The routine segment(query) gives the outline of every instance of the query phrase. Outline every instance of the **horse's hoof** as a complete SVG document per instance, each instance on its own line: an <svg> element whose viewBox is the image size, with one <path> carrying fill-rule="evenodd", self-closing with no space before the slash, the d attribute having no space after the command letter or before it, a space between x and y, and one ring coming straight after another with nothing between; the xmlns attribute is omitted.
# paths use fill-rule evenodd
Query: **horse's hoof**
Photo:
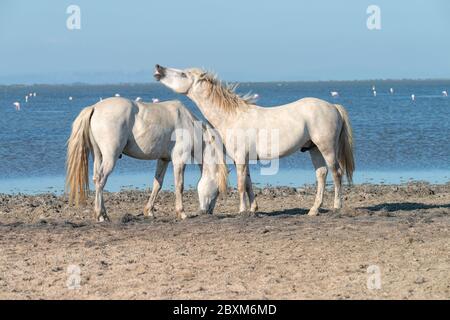
<svg viewBox="0 0 450 320"><path fill-rule="evenodd" d="M154 215L154 211L153 209L145 208L144 207L143 213L146 218L152 218L156 217Z"/></svg>
<svg viewBox="0 0 450 320"><path fill-rule="evenodd" d="M319 215L319 213L318 209L310 209L308 213L308 216L315 216Z"/></svg>
<svg viewBox="0 0 450 320"><path fill-rule="evenodd" d="M251 206L250 211L252 213L256 213L258 210L258 205L255 203Z"/></svg>
<svg viewBox="0 0 450 320"><path fill-rule="evenodd" d="M239 214L245 214L247 211L247 207L245 206L241 206L239 209Z"/></svg>
<svg viewBox="0 0 450 320"><path fill-rule="evenodd" d="M181 212L177 212L177 218L181 220L185 220L187 217L186 213L183 211L179 211Z"/></svg>
<svg viewBox="0 0 450 320"><path fill-rule="evenodd" d="M102 216L98 217L97 221L101 223L106 222L110 222L110 220L108 216Z"/></svg>

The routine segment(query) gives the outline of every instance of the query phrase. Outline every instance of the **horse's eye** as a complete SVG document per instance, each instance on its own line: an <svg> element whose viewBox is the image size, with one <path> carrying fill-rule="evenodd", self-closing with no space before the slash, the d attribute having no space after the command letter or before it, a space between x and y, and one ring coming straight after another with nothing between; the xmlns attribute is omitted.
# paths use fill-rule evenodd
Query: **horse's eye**
<svg viewBox="0 0 450 320"><path fill-rule="evenodd" d="M186 78L187 77L185 73L183 71L181 74L181 77Z"/></svg>

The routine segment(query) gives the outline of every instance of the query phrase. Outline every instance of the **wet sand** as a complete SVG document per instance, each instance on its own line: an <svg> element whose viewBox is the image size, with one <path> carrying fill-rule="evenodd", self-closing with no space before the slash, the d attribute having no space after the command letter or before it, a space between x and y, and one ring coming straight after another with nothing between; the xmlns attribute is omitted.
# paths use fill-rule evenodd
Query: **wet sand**
<svg viewBox="0 0 450 320"><path fill-rule="evenodd" d="M282 187L257 189L260 211L257 215L237 214L238 198L234 190L219 200L214 215L195 216L198 204L196 193L192 191L185 193L185 208L191 217L183 221L175 220L174 197L170 192L162 192L157 203L156 219L144 218L141 213L150 193L141 191L124 191L104 195L111 223L96 223L92 221L91 204L84 208L69 207L65 197L48 194L35 196L19 195L0 195L0 298L5 299L213 299L389 299L450 299L450 184L438 185L412 183L403 185L359 185L345 189L344 208L337 212L331 210L333 195L329 187L320 216L310 217L305 214L314 201L314 187L296 188ZM367 279L376 276L366 271L380 268L380 289L367 289ZM66 281L75 277L76 289L69 289Z"/></svg>

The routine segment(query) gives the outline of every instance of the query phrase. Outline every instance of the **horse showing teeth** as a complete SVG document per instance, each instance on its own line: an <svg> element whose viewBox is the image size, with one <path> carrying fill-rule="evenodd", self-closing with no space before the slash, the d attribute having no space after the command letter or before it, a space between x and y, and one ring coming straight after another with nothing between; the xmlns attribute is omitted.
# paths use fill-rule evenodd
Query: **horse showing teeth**
<svg viewBox="0 0 450 320"><path fill-rule="evenodd" d="M220 134L228 154L236 165L239 200L239 212L245 212L247 208L247 196L250 203L250 212L256 212L259 208L253 191L249 168L250 161L266 160L271 161L270 168L261 168L263 174L276 174L278 170L278 160L299 150L309 151L316 171L317 191L315 202L309 212L310 215L317 215L322 204L328 170L332 172L335 187L334 208L339 210L342 206L342 178L344 174L351 184L354 169L353 142L352 130L346 109L341 105L314 98L306 98L284 105L268 108L256 105L252 95L241 96L235 93L236 86L225 85L214 75L197 68L193 68L182 70L155 65L155 79L177 93L184 94L194 102L208 121ZM338 96L337 91L332 91L331 96Z"/></svg>

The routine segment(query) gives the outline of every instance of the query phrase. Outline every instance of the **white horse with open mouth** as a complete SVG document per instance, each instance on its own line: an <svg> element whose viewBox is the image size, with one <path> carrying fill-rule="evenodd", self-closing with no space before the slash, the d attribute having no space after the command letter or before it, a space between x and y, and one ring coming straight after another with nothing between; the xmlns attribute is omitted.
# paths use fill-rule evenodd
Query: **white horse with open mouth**
<svg viewBox="0 0 450 320"><path fill-rule="evenodd" d="M195 102L205 117L220 134L230 157L236 163L241 212L246 210L245 193L247 193L250 203L250 210L254 213L257 209L257 204L253 191L248 166L249 160L268 160L289 155L298 150L309 151L316 171L317 183L317 193L314 204L310 210L308 215L317 215L322 204L328 167L332 171L335 188L334 209L342 208L341 183L344 173L350 183L354 169L352 130L346 110L342 106L314 98L305 98L289 104L270 108L265 108L255 105L251 99L237 95L233 87L225 86L212 74L196 68L181 70L156 65L154 77L173 91L186 95ZM276 131L278 138L267 137L267 131Z"/></svg>
<svg viewBox="0 0 450 320"><path fill-rule="evenodd" d="M103 189L111 172L122 153L134 158L146 160L158 160L151 196L143 212L148 216L152 216L156 197L162 186L165 173L169 162L173 162L174 172L177 218L186 219L182 201L184 171L186 164L194 160L201 165L202 175L198 187L201 213L212 213L219 192L226 192L228 170L225 163L222 144L212 128L202 123L179 101L169 101L156 104L137 102L122 98L109 98L82 110L73 123L72 132L68 141L66 185L68 189L70 202L76 204L85 203L89 186L88 171L89 153L93 154L94 163L93 178L95 186L95 219L102 221L108 219L103 198Z"/></svg>

